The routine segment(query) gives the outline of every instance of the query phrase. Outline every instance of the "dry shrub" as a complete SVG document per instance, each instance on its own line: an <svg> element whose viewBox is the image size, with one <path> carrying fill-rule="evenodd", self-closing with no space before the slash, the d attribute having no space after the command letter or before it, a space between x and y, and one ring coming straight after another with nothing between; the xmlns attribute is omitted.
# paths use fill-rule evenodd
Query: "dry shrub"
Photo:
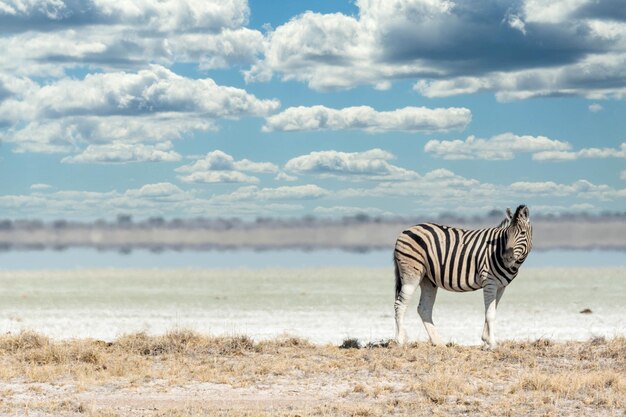
<svg viewBox="0 0 626 417"><path fill-rule="evenodd" d="M158 354L156 351L156 346L152 343L154 338L149 336L143 332L126 334L119 337L112 345L117 349L129 353L133 353L141 355L152 356Z"/></svg>
<svg viewBox="0 0 626 417"><path fill-rule="evenodd" d="M511 388L510 392L513 393L520 389L528 391L550 392L569 399L574 399L582 395L597 394L603 391L607 393L612 393L622 397L626 396L626 380L623 375L613 371L607 370L606 371L590 372L585 373L578 371L555 373L534 372L524 375L519 383Z"/></svg>
<svg viewBox="0 0 626 417"><path fill-rule="evenodd" d="M145 356L155 356L165 354L183 353L189 350L198 344L199 336L192 332L183 330L184 331L172 331L160 336L150 336L143 332L129 334L121 336L114 344L115 347L129 353L133 353Z"/></svg>
<svg viewBox="0 0 626 417"><path fill-rule="evenodd" d="M413 385L412 389L416 389L432 402L439 404L444 403L448 396L462 397L470 394L475 391L464 375L452 374L447 373L447 374L428 376L419 383Z"/></svg>
<svg viewBox="0 0 626 417"><path fill-rule="evenodd" d="M38 349L49 345L51 341L47 337L31 331L23 331L16 335L10 334L0 336L0 353L13 353L33 349Z"/></svg>
<svg viewBox="0 0 626 417"><path fill-rule="evenodd" d="M357 383L353 388L353 392L358 393L363 393L366 391L366 387L362 384L361 383Z"/></svg>
<svg viewBox="0 0 626 417"><path fill-rule="evenodd" d="M161 336L150 336L143 332L126 335L119 338L114 344L115 347L122 350L145 356L156 356L165 354L204 355L239 355L245 352L251 352L255 350L255 345L253 340L247 336L242 335L236 336L214 337L206 337L189 330L175 330L167 333Z"/></svg>
<svg viewBox="0 0 626 417"><path fill-rule="evenodd" d="M246 352L250 352L255 351L255 345L253 341L250 337L243 335L238 336L213 338L213 343L217 348L216 353L223 355L231 355L231 356L244 354L242 353Z"/></svg>
<svg viewBox="0 0 626 417"><path fill-rule="evenodd" d="M316 347L310 342L308 340L297 337L291 336L284 336L273 340L263 340L258 343L257 347L260 352L267 353L275 353L280 350L296 348L294 349L304 349L308 350Z"/></svg>
<svg viewBox="0 0 626 417"><path fill-rule="evenodd" d="M607 342L603 347L604 349L600 350L601 355L606 358L613 359L617 359L622 368L622 371L625 372L626 364L626 338L622 336L613 339Z"/></svg>
<svg viewBox="0 0 626 417"><path fill-rule="evenodd" d="M79 362L96 365L100 364L102 355L99 348L95 342L91 341L53 342L46 337L30 331L24 331L16 335L8 335L0 337L0 353L17 355L16 356L20 361L35 365L64 364Z"/></svg>
<svg viewBox="0 0 626 417"><path fill-rule="evenodd" d="M544 339L540 338L530 343L530 344L533 348L545 350L545 349L550 347L554 345L552 341L548 339Z"/></svg>
<svg viewBox="0 0 626 417"><path fill-rule="evenodd" d="M349 417L366 417L378 415L383 415L378 407L365 405L341 404L326 404L315 407L315 409L303 414L305 416L318 416Z"/></svg>
<svg viewBox="0 0 626 417"><path fill-rule="evenodd" d="M349 339L344 339L342 343L339 347L341 349L360 349L361 347L360 343L357 339L351 338L347 338Z"/></svg>

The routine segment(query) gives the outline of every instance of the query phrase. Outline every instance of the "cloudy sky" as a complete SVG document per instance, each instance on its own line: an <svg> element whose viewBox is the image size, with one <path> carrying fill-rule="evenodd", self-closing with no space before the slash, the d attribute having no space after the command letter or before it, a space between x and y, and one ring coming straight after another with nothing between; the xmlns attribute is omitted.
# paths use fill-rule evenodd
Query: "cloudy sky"
<svg viewBox="0 0 626 417"><path fill-rule="evenodd" d="M523 0L519 1L377 0L335 1L193 0L0 0L0 218L112 219L122 212L137 218L215 216L343 216L362 212L373 215L431 216L443 212L476 214L525 202L540 213L623 211L626 204L626 11L621 0Z"/></svg>

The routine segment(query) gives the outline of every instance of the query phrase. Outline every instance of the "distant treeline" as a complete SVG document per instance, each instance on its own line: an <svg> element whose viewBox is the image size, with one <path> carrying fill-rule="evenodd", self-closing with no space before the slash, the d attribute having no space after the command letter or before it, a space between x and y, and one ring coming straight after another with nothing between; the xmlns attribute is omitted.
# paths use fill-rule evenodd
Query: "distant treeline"
<svg viewBox="0 0 626 417"><path fill-rule="evenodd" d="M125 228L129 227L144 228L162 227L167 228L205 228L212 229L249 228L258 225L275 225L281 227L293 227L334 224L377 223L387 223L394 224L398 223L415 224L425 222L432 222L451 225L462 224L482 224L497 223L504 218L504 212L499 210L493 210L482 216L460 216L456 214L446 213L435 216L423 216L419 217L411 216L371 216L365 213L337 218L317 217L310 215L299 217L276 218L270 217L258 217L254 220L246 220L239 218L225 218L221 217L211 218L200 217L183 219L178 218L166 219L162 217L151 217L141 220L134 220L131 215L120 214L113 220L108 221L103 219L87 222L74 221L61 219L47 222L36 219L0 219L0 230L23 229L35 229L52 228L56 229L71 228ZM569 221L595 222L612 221L626 221L626 212L606 212L595 214L583 212L554 214L532 214L532 221L554 221L558 222Z"/></svg>
<svg viewBox="0 0 626 417"><path fill-rule="evenodd" d="M140 248L154 251L173 250L249 249L264 250L300 248L306 250L334 248L353 251L365 251L391 248L398 234L408 226L423 222L433 222L471 229L496 226L505 217L502 211L492 211L483 216L463 217L452 214L443 214L432 218L374 217L363 214L335 219L307 216L300 218L277 218L261 217L251 221L234 218L211 218L167 219L156 217L135 221L130 215L118 215L114 221L99 220L91 222L60 220L46 222L39 220L0 220L0 250L31 249L52 249L61 250L73 247L91 247L103 250L117 250L125 252ZM576 249L601 249L626 250L626 212L594 214L583 213L550 215L535 214L532 218L534 226L534 248L540 250L563 248Z"/></svg>

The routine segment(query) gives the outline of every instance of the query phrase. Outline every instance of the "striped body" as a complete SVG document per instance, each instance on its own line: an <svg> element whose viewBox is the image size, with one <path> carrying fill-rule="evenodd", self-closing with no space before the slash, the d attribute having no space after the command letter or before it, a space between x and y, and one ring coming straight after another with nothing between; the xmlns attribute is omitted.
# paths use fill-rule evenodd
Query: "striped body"
<svg viewBox="0 0 626 417"><path fill-rule="evenodd" d="M485 229L469 230L429 223L416 225L404 231L397 239L394 255L397 266L402 270L407 271L423 272L428 279L436 286L447 290L459 292L472 291L484 288L488 276L497 279L502 286L508 285L517 274L518 268L514 266L507 268L503 259L506 242L506 221L503 226Z"/></svg>
<svg viewBox="0 0 626 417"><path fill-rule="evenodd" d="M532 227L530 223L528 206L520 205L513 214L510 209L506 209L506 217L498 227L474 230L468 230L430 223L416 225L402 232L396 241L394 256L396 285L395 297L396 339L401 345L407 339L404 327L404 314L412 296L416 289L420 288L420 300L418 306L418 313L433 344L444 344L432 321L432 312L438 288L459 292L473 291L483 289L485 308L485 321L481 338L488 348L493 349L496 345L494 334L494 326L496 309L506 287L516 276L532 247Z"/></svg>

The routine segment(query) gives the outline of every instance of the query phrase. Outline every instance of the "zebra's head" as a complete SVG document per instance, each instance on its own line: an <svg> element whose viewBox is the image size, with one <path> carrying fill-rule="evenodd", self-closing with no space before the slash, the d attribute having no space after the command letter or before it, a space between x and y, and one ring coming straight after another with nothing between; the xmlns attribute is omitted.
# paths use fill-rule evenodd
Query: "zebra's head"
<svg viewBox="0 0 626 417"><path fill-rule="evenodd" d="M506 247L503 256L505 262L509 268L514 267L519 267L526 258L532 247L532 228L529 216L529 208L525 205L521 205L517 207L507 228L507 232Z"/></svg>

